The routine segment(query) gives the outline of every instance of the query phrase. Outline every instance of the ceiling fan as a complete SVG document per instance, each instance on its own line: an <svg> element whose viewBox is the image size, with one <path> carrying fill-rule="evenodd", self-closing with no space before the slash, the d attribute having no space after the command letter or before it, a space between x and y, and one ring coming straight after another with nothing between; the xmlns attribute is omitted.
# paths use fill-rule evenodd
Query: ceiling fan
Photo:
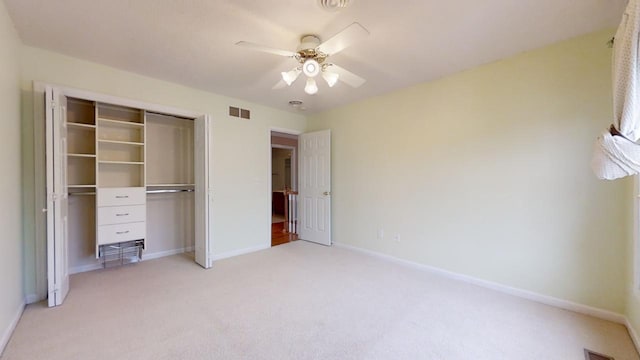
<svg viewBox="0 0 640 360"><path fill-rule="evenodd" d="M363 26L356 22L322 43L317 35L302 35L300 44L295 52L291 51L276 49L244 41L237 42L236 45L249 49L287 57L294 58L299 64L290 71L280 73L283 79L272 88L277 89L289 86L303 73L307 76L305 92L311 95L316 94L318 89L315 79L320 74L331 88L339 80L355 88L364 84L366 80L351 72L339 66L328 61L329 57L338 53L357 41L367 37L369 33Z"/></svg>

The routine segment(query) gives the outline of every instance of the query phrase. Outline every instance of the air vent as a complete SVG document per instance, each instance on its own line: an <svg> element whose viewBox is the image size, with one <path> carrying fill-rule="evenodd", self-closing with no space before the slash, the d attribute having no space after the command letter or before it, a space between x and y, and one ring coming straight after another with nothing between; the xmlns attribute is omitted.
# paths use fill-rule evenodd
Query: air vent
<svg viewBox="0 0 640 360"><path fill-rule="evenodd" d="M605 355L586 349L584 349L585 357L586 360L615 360L613 357Z"/></svg>
<svg viewBox="0 0 640 360"><path fill-rule="evenodd" d="M242 118L245 119L250 119L250 110L238 108L239 107L234 107L230 106L229 109L229 116Z"/></svg>

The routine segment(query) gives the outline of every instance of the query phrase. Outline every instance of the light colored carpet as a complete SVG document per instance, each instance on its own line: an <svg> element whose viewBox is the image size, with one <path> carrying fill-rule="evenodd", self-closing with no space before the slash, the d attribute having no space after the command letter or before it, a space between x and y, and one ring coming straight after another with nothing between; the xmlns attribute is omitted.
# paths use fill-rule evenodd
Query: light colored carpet
<svg viewBox="0 0 640 360"><path fill-rule="evenodd" d="M626 329L621 325L554 308L424 272L341 248L321 246L298 241L259 252L216 262L211 270L202 270L184 254L123 267L73 275L69 297L62 307L47 309L43 303L28 306L4 354L3 359L326 359L542 360L583 360L583 347L614 356L616 360L638 359Z"/></svg>

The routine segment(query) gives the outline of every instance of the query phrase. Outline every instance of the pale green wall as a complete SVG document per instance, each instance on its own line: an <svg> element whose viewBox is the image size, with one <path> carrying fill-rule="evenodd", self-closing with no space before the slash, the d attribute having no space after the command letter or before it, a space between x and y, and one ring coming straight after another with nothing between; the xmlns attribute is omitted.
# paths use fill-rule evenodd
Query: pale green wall
<svg viewBox="0 0 640 360"><path fill-rule="evenodd" d="M246 102L127 72L31 47L22 46L22 89L26 98L31 94L33 80L54 83L111 95L211 114L213 119L213 139L212 156L214 197L213 210L213 219L214 254L218 254L270 244L271 197L269 161L271 156L270 143L270 127L286 128L300 131L306 128L306 119L302 116ZM35 292L35 282L36 260L34 235L25 238L27 261L26 287L28 295ZM238 106L251 110L251 121L227 116L229 105ZM30 105L24 107L28 113L24 117L27 127L33 128L33 112ZM33 157L26 157L25 168L33 167ZM24 147L34 149L33 139L26 139L32 142ZM35 191L31 187L26 193Z"/></svg>
<svg viewBox="0 0 640 360"><path fill-rule="evenodd" d="M480 67L438 80L370 99L310 117L309 124L312 129L332 129L333 241L359 247L522 289L621 313L625 311L625 290L627 285L626 252L631 226L629 213L632 189L630 180L607 182L597 180L590 170L590 160L594 139L611 121L610 49L605 46L614 31L608 30L578 38ZM377 238L379 228L384 230L384 239ZM392 240L393 234L400 234L400 243Z"/></svg>
<svg viewBox="0 0 640 360"><path fill-rule="evenodd" d="M0 167L2 171L0 178L0 187L3 191L2 201L0 201L0 315L0 352L3 346L2 341L8 339L10 325L19 313L24 302L23 282L22 225L21 170L20 123L19 60L19 38L11 20L8 15L4 2L0 1L0 132L2 136L2 151L0 151Z"/></svg>
<svg viewBox="0 0 640 360"><path fill-rule="evenodd" d="M628 320L638 336L640 334L640 274L634 276L634 272L636 275L640 269L640 258L639 254L640 248L640 242L638 238L639 234L636 234L635 239L631 239L628 243L628 262L627 267L628 279L626 313ZM639 217L640 208L637 208L635 217ZM637 221L636 226L640 225L640 220ZM640 205L640 197L637 201L637 204ZM636 186L640 185L639 181L636 181ZM639 190L636 194L640 194Z"/></svg>

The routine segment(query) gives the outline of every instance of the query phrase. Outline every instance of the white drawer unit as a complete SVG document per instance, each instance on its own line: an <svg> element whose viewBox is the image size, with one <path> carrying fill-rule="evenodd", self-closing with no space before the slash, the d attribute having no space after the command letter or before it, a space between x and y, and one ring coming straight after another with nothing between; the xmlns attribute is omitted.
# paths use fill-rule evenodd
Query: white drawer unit
<svg viewBox="0 0 640 360"><path fill-rule="evenodd" d="M146 236L146 187L109 187L109 188L97 188L96 211L97 237L96 250L97 257L101 253L99 247L102 245L121 243L137 240L144 240Z"/></svg>
<svg viewBox="0 0 640 360"><path fill-rule="evenodd" d="M102 245L123 242L142 239L146 236L146 222L135 222L133 223L106 225L98 226L98 245Z"/></svg>
<svg viewBox="0 0 640 360"><path fill-rule="evenodd" d="M131 205L129 206L110 206L98 207L97 212L97 226L105 225L138 222L144 222L146 219L146 205Z"/></svg>
<svg viewBox="0 0 640 360"><path fill-rule="evenodd" d="M97 188L97 207L110 206L139 205L146 204L146 189L143 187L126 187L122 188Z"/></svg>

